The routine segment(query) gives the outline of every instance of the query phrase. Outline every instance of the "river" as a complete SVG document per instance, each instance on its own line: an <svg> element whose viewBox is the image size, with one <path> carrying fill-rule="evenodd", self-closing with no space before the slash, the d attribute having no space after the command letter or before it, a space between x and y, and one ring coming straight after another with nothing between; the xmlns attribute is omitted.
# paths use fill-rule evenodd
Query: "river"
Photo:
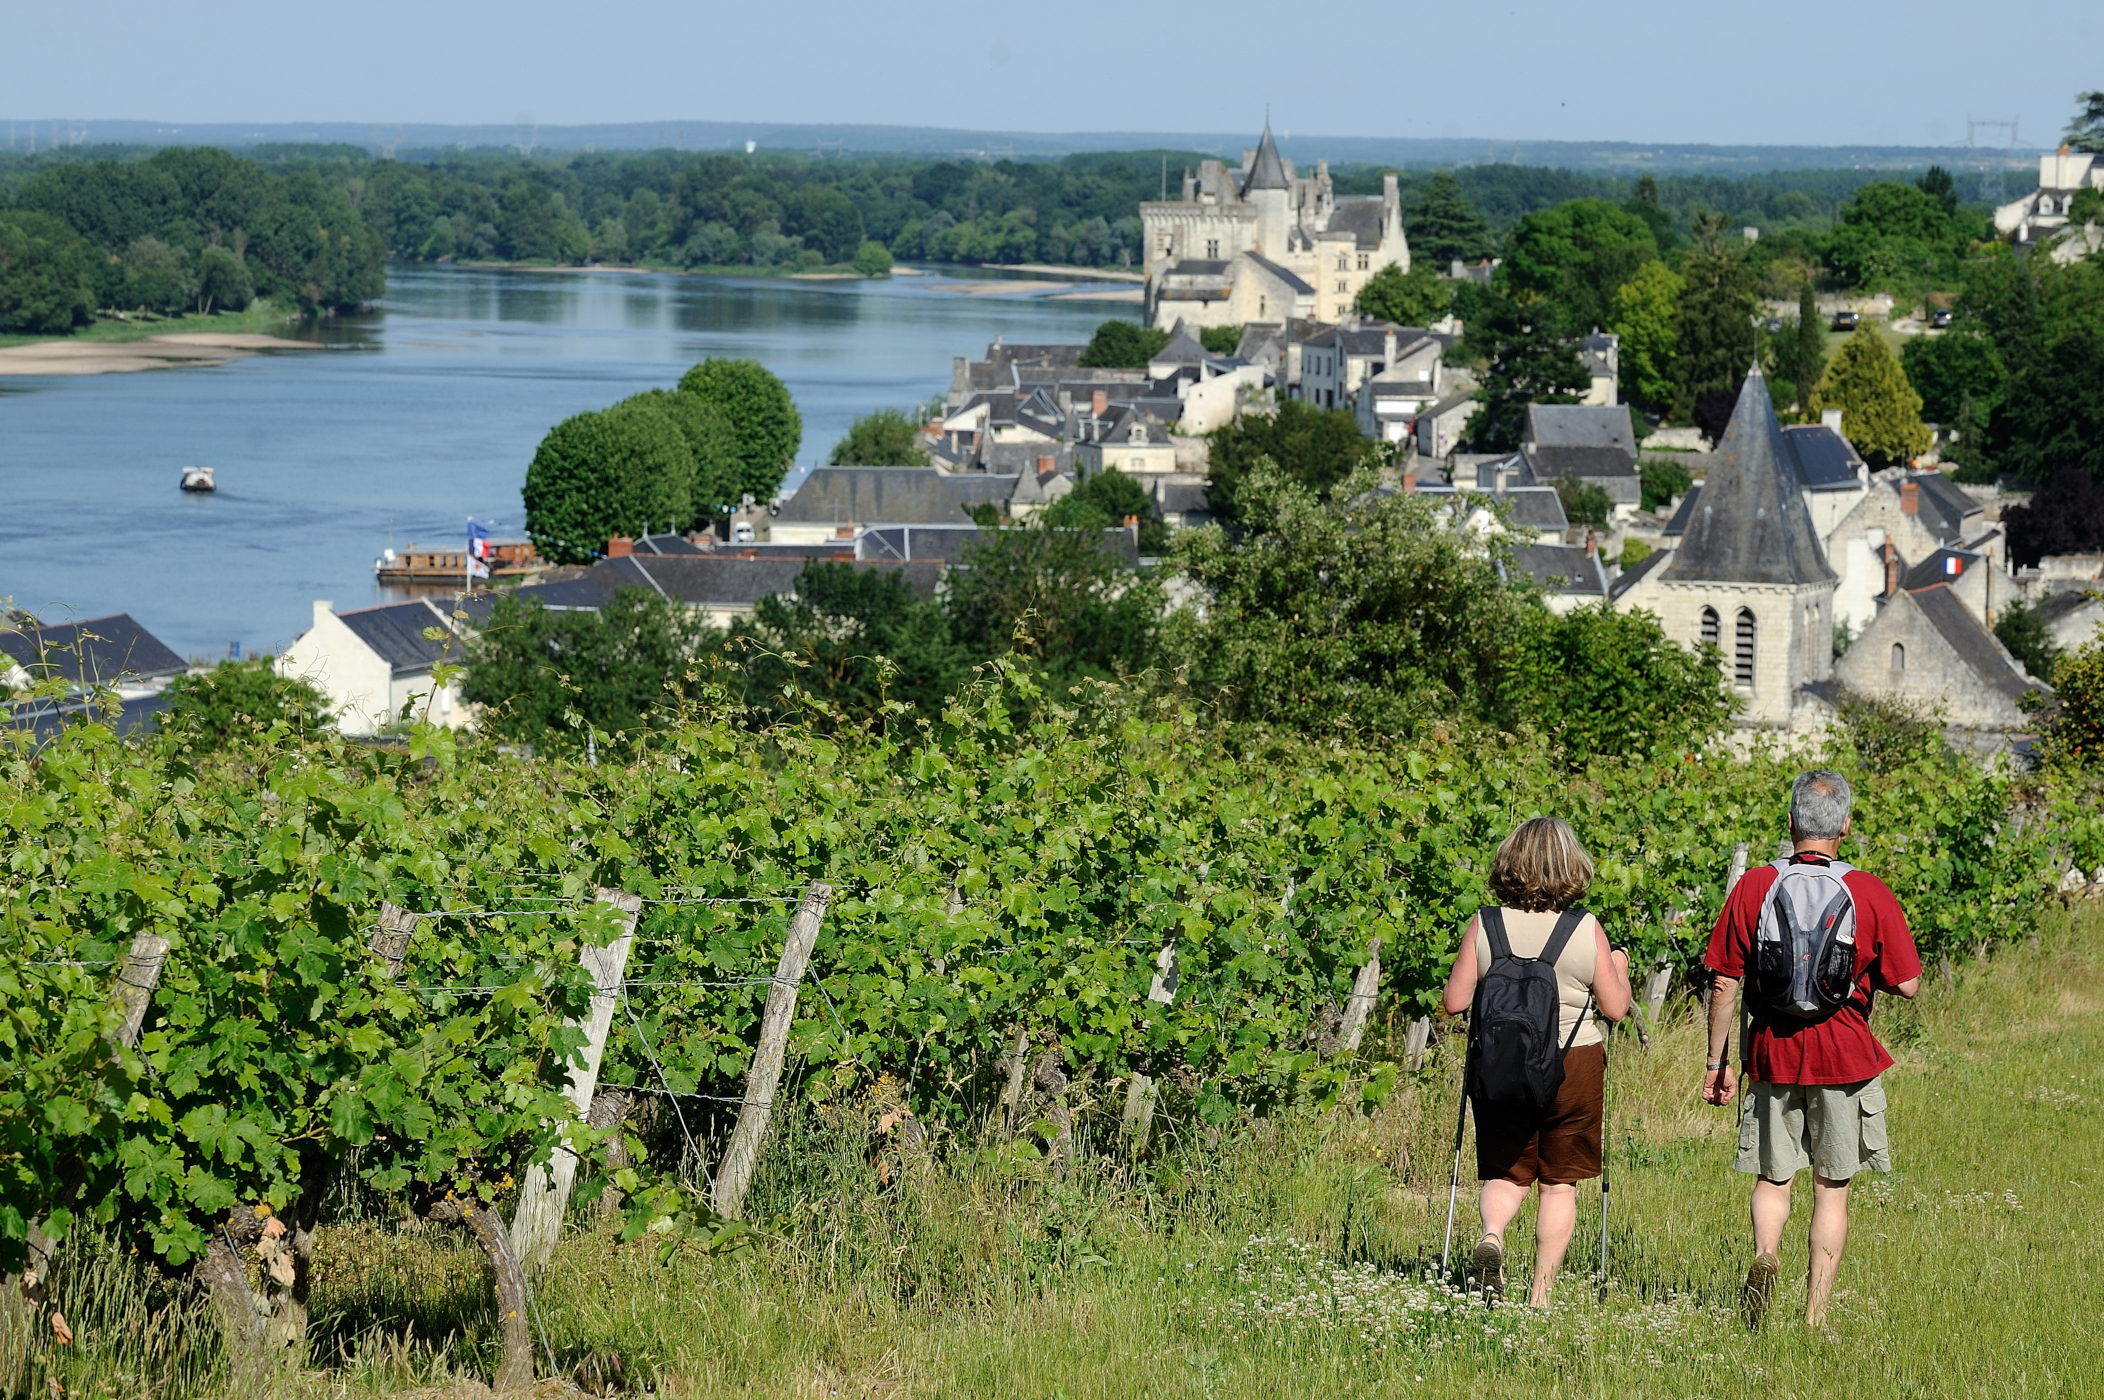
<svg viewBox="0 0 2104 1400"><path fill-rule="evenodd" d="M997 332L1012 342L1080 342L1105 317L1135 314L1132 306L944 290L940 276L834 281L488 270L398 264L376 312L307 329L326 351L270 353L217 366L91 376L0 379L0 596L53 622L128 611L173 649L194 659L281 649L309 625L313 599L329 599L340 610L386 600L371 576L374 558L391 543L455 544L471 516L504 536L522 531L521 483L538 440L561 418L676 379L706 356L757 358L786 381L805 421L800 466L822 462L856 415L881 406L909 407L947 389L954 355L980 356ZM217 468L217 494L187 497L177 489L180 468L193 462Z"/></svg>

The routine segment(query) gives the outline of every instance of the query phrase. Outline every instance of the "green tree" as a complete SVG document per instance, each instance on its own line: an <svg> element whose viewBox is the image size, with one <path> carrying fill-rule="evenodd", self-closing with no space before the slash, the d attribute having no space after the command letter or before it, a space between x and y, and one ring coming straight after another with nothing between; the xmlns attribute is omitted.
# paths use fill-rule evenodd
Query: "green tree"
<svg viewBox="0 0 2104 1400"><path fill-rule="evenodd" d="M1801 285L1796 320L1786 325L1784 337L1775 345L1776 373L1795 387L1799 414L1809 414L1811 402L1826 361L1825 330L1818 312L1813 287L1808 279Z"/></svg>
<svg viewBox="0 0 2104 1400"><path fill-rule="evenodd" d="M1199 331L1200 344L1211 354L1230 357L1239 348L1243 333L1242 327L1238 326L1202 327Z"/></svg>
<svg viewBox="0 0 2104 1400"><path fill-rule="evenodd" d="M2002 469L2028 481L2041 481L2058 468L2075 467L2104 479L2104 321L2072 326L2051 335L2045 347L2009 378L2008 389L1990 417L1989 452Z"/></svg>
<svg viewBox="0 0 2104 1400"><path fill-rule="evenodd" d="M1497 254L1497 238L1489 222L1467 196L1457 179L1449 172L1435 172L1422 194L1405 213L1406 232L1414 260L1423 259L1437 269L1449 267L1454 260L1476 264Z"/></svg>
<svg viewBox="0 0 2104 1400"><path fill-rule="evenodd" d="M1693 486L1693 478L1684 465L1669 459L1654 457L1641 460L1640 469L1641 507L1647 511L1656 511L1669 505L1676 498L1684 496Z"/></svg>
<svg viewBox="0 0 2104 1400"><path fill-rule="evenodd" d="M921 424L910 413L889 408L876 410L855 419L845 437L833 449L828 461L833 465L920 467L927 465L930 459L919 438Z"/></svg>
<svg viewBox="0 0 2104 1400"><path fill-rule="evenodd" d="M1659 254L1648 223L1618 206L1597 199L1578 199L1523 216L1506 239L1504 260L1497 271L1497 281L1512 295L1540 298L1548 308L1536 315L1554 318L1561 334L1575 337L1613 325L1618 289Z"/></svg>
<svg viewBox="0 0 2104 1400"><path fill-rule="evenodd" d="M747 703L769 719L807 718L813 700L851 725L885 727L895 719L886 704L909 705L909 715L933 721L941 717L945 701L969 675L971 655L955 638L949 614L939 601L916 599L904 571L863 568L844 562L813 560L806 564L793 594L761 599L752 620L733 629L732 641L744 654Z"/></svg>
<svg viewBox="0 0 2104 1400"><path fill-rule="evenodd" d="M279 723L295 733L315 733L328 724L325 699L306 681L277 675L268 656L248 660L222 662L206 671L189 673L172 681L161 691L167 705L155 723L161 740L175 749L195 753L214 752L256 740Z"/></svg>
<svg viewBox="0 0 2104 1400"><path fill-rule="evenodd" d="M129 307L167 314L179 314L190 309L197 299L198 278L191 260L183 249L147 234L133 241L124 258L125 303Z"/></svg>
<svg viewBox="0 0 2104 1400"><path fill-rule="evenodd" d="M1660 414L1670 411L1679 389L1679 304L1685 281L1661 261L1646 264L1617 290L1613 327L1620 340L1620 382L1626 401Z"/></svg>
<svg viewBox="0 0 2104 1400"><path fill-rule="evenodd" d="M1158 556L1167 552L1170 535L1152 495L1139 481L1113 468L1088 474L1071 491L1043 512L1043 520L1049 526L1098 531L1123 524L1130 516L1139 518L1138 548L1143 555Z"/></svg>
<svg viewBox="0 0 2104 1400"><path fill-rule="evenodd" d="M2094 640L2057 660L2054 669L2054 696L2045 702L2036 691L2024 698L2037 708L2045 722L2035 751L2048 766L2093 770L2104 762L2104 639Z"/></svg>
<svg viewBox="0 0 2104 1400"><path fill-rule="evenodd" d="M1709 215L1697 221L1697 244L1684 263L1685 287L1680 300L1680 340L1681 400L1686 405L1705 392L1734 387L1753 363L1755 352L1753 320L1756 304L1753 279L1742 251L1725 239L1723 215Z"/></svg>
<svg viewBox="0 0 2104 1400"><path fill-rule="evenodd" d="M1956 212L1959 202L1955 179L1948 171L1939 165L1932 165L1916 183L1916 188L1936 201L1946 216Z"/></svg>
<svg viewBox="0 0 2104 1400"><path fill-rule="evenodd" d="M2066 128L2065 139L2072 150L2104 155L2104 91L2088 91L2077 94L2078 111Z"/></svg>
<svg viewBox="0 0 2104 1400"><path fill-rule="evenodd" d="M1578 357L1574 342L1563 334L1559 320L1545 301L1494 292L1466 332L1465 351L1470 357L1486 363L1476 398L1483 406L1472 421L1468 432L1477 451L1511 451L1518 446L1528 403L1576 403L1590 387L1590 376Z"/></svg>
<svg viewBox="0 0 2104 1400"><path fill-rule="evenodd" d="M1324 410L1300 400L1286 400L1271 415L1247 414L1214 430L1209 436L1209 502L1215 516L1230 525L1242 519L1238 497L1242 481L1263 461L1269 461L1289 477L1322 496L1371 458L1375 444L1360 433L1355 415L1341 410Z"/></svg>
<svg viewBox="0 0 2104 1400"><path fill-rule="evenodd" d="M1866 323L1844 341L1822 378L1814 400L1814 410L1841 409L1843 433L1867 461L1876 467L1907 463L1930 447L1933 438L1920 419L1922 400L1879 332Z"/></svg>
<svg viewBox="0 0 2104 1400"><path fill-rule="evenodd" d="M604 552L609 538L677 527L693 519L690 491L695 472L692 453L670 414L640 396L601 411L577 414L560 423L545 436L529 466L522 494L527 511L527 530L548 557L559 562L585 562Z"/></svg>
<svg viewBox="0 0 2104 1400"><path fill-rule="evenodd" d="M1993 631L1996 637L2033 677L2052 685L2062 650L2054 643L2044 616L2026 600L2020 598L2002 606L1996 618Z"/></svg>
<svg viewBox="0 0 2104 1400"><path fill-rule="evenodd" d="M1055 685L1066 686L1084 679L1134 675L1154 664L1162 605L1161 586L1150 575L1132 575L1121 566L1098 530L1061 528L1041 523L990 530L964 550L963 566L947 578L947 601L955 636L978 658L998 657L1013 650L1041 666Z"/></svg>
<svg viewBox="0 0 2104 1400"><path fill-rule="evenodd" d="M220 310L237 312L246 309L253 299L253 285L245 262L228 248L213 246L204 249L199 258L198 310L207 314Z"/></svg>
<svg viewBox="0 0 2104 1400"><path fill-rule="evenodd" d="M1924 412L1931 421L1947 425L1958 423L1964 401L1971 397L1978 411L1999 400L2007 375L1992 341L1970 329L1952 329L1941 336L1914 336L1903 346L1900 359L1907 377L1921 398Z"/></svg>
<svg viewBox="0 0 2104 1400"><path fill-rule="evenodd" d="M1144 369L1152 357L1168 343L1171 334L1165 330L1143 326L1130 320L1114 319L1100 324L1079 358L1079 364L1086 368L1111 368Z"/></svg>
<svg viewBox="0 0 2104 1400"><path fill-rule="evenodd" d="M1391 264L1375 273L1359 291L1354 306L1358 314L1410 327L1425 327L1445 315L1451 296L1450 286L1437 277L1430 262L1417 260L1406 274L1399 265Z"/></svg>
<svg viewBox="0 0 2104 1400"><path fill-rule="evenodd" d="M874 240L866 240L856 249L852 265L855 271L862 276L873 278L890 276L893 266L892 252L882 243Z"/></svg>
<svg viewBox="0 0 2104 1400"><path fill-rule="evenodd" d="M2104 220L2104 190L2091 184L2076 191L2070 201L2066 212L2069 223L2077 227Z"/></svg>
<svg viewBox="0 0 2104 1400"><path fill-rule="evenodd" d="M618 590L598 611L548 609L513 592L500 595L488 619L468 645L463 698L481 708L477 727L503 739L559 750L584 749L589 729L625 742L640 738L667 703L698 655L720 643L722 634L700 621L699 615L644 588Z"/></svg>
<svg viewBox="0 0 2104 1400"><path fill-rule="evenodd" d="M1559 497L1567 519L1571 524L1605 527L1613 506L1603 486L1574 477L1558 477L1551 482Z"/></svg>
<svg viewBox="0 0 2104 1400"><path fill-rule="evenodd" d="M1902 290L1938 280L1954 271L1971 237L1986 232L1977 217L1958 210L1930 190L1897 182L1879 182L1859 189L1826 243L1826 260L1845 286Z"/></svg>
<svg viewBox="0 0 2104 1400"><path fill-rule="evenodd" d="M652 388L621 402L644 405L664 413L683 436L693 464L687 494L694 524L703 527L737 507L741 493L742 465L738 435L719 408L697 395Z"/></svg>
<svg viewBox="0 0 2104 1400"><path fill-rule="evenodd" d="M95 307L89 245L60 219L34 210L0 210L0 331L36 334L63 334L92 318Z"/></svg>
<svg viewBox="0 0 2104 1400"><path fill-rule="evenodd" d="M772 498L794 460L802 439L802 421L786 385L757 361L710 358L689 369L678 383L679 392L694 395L716 409L736 435L739 464L737 490L764 502Z"/></svg>
<svg viewBox="0 0 2104 1400"><path fill-rule="evenodd" d="M1530 609L1502 655L1498 699L1506 724L1530 724L1556 740L1574 767L1596 757L1633 757L1698 745L1723 732L1736 703L1725 691L1715 648L1693 652L1665 637L1657 619L1644 612L1623 613L1604 601L1560 616L1543 609Z"/></svg>

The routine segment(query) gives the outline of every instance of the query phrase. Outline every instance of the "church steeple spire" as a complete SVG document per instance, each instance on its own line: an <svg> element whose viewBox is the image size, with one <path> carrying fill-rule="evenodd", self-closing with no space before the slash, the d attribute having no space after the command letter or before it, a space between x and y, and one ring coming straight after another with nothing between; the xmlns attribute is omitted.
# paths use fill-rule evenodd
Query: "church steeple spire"
<svg viewBox="0 0 2104 1400"><path fill-rule="evenodd" d="M1245 198L1251 193L1261 190L1275 190L1284 191L1290 188L1269 124L1267 116L1266 124L1243 193Z"/></svg>

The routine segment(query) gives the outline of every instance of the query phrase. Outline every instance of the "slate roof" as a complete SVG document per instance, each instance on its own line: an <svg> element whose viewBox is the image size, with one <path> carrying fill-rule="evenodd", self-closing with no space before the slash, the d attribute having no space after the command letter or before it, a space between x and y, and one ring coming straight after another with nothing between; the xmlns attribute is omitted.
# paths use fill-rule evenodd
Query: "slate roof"
<svg viewBox="0 0 2104 1400"><path fill-rule="evenodd" d="M1209 513L1211 508L1205 484L1197 482L1180 482L1158 481L1154 484L1153 494L1158 508L1164 515Z"/></svg>
<svg viewBox="0 0 2104 1400"><path fill-rule="evenodd" d="M1382 196L1351 196L1339 198L1335 201L1327 227L1329 233L1347 232L1352 234L1359 249L1372 250L1380 246L1386 210Z"/></svg>
<svg viewBox="0 0 2104 1400"><path fill-rule="evenodd" d="M646 535L635 540L632 547L638 553L660 556L680 555L685 556L697 555L705 552L704 547L680 535Z"/></svg>
<svg viewBox="0 0 2104 1400"><path fill-rule="evenodd" d="M1635 457L1618 446L1560 446L1525 444L1522 449L1533 475L1539 480L1563 477L1595 478L1608 477L1635 477L1639 475Z"/></svg>
<svg viewBox="0 0 2104 1400"><path fill-rule="evenodd" d="M445 612L425 599L336 613L336 618L397 673L414 673L428 670L447 649L446 642L424 638L424 629L436 627L449 634L452 622ZM454 659L459 659L459 647L456 641L451 648Z"/></svg>
<svg viewBox="0 0 2104 1400"><path fill-rule="evenodd" d="M1939 585L1908 591L1908 596L1957 654L1982 680L2013 699L2042 686L2026 677L1999 643L1945 585Z"/></svg>
<svg viewBox="0 0 2104 1400"><path fill-rule="evenodd" d="M1579 546L1559 544L1518 544L1513 549L1515 562L1547 590L1555 593L1603 598L1607 596L1607 584L1596 555Z"/></svg>
<svg viewBox="0 0 2104 1400"><path fill-rule="evenodd" d="M1569 522L1560 497L1553 487L1535 486L1510 489L1495 497L1509 503L1514 524L1537 530L1560 532L1569 528Z"/></svg>
<svg viewBox="0 0 2104 1400"><path fill-rule="evenodd" d="M2035 609L2042 619L2050 622L2075 611L2094 600L2087 589L2076 589L2057 593L2037 603Z"/></svg>
<svg viewBox="0 0 2104 1400"><path fill-rule="evenodd" d="M1798 467L1800 480L1805 488L1813 491L1855 489L1863 484L1858 474L1864 463L1844 437L1821 424L1786 427L1784 433Z"/></svg>
<svg viewBox="0 0 2104 1400"><path fill-rule="evenodd" d="M1908 570L1901 580L1901 587L1909 591L1947 584L1982 562L1983 556L1974 552L1944 548L1935 551ZM1946 560L1956 560L1960 569L1957 574L1947 572Z"/></svg>
<svg viewBox="0 0 2104 1400"><path fill-rule="evenodd" d="M898 526L866 531L856 540L858 557L867 560L889 560L901 562L959 562L967 547L976 543L988 533L975 525L961 527L943 526Z"/></svg>
<svg viewBox="0 0 2104 1400"><path fill-rule="evenodd" d="M1179 319L1169 340L1163 347L1149 358L1149 367L1160 364L1199 366L1211 357L1183 320Z"/></svg>
<svg viewBox="0 0 2104 1400"><path fill-rule="evenodd" d="M1697 499L1702 489L1699 483L1690 486L1661 533L1668 538L1683 536L1697 507Z"/></svg>
<svg viewBox="0 0 2104 1400"><path fill-rule="evenodd" d="M33 680L59 679L73 685L115 684L120 681L148 680L185 673L188 664L125 612L68 624L0 632L0 652L29 671Z"/></svg>
<svg viewBox="0 0 2104 1400"><path fill-rule="evenodd" d="M1295 273L1255 253L1244 254L1252 262L1274 275L1290 290L1297 294L1314 295L1317 289Z"/></svg>
<svg viewBox="0 0 2104 1400"><path fill-rule="evenodd" d="M1914 473L1892 473L1885 479L1889 489L1898 492L1909 480L1917 485L1921 520L1939 540L1953 540L1961 537L1968 517L1982 513L1984 508L1938 470Z"/></svg>
<svg viewBox="0 0 2104 1400"><path fill-rule="evenodd" d="M780 505L777 519L788 524L968 524L965 505L984 503L1005 506L1017 483L1016 476L985 473L948 473L935 468L815 467L794 495Z"/></svg>
<svg viewBox="0 0 2104 1400"><path fill-rule="evenodd" d="M1669 581L1795 584L1833 583L1835 576L1827 564L1797 483L1795 464L1775 415L1763 377L1757 367L1747 377L1731 419L1713 456L1703 491L1663 577Z"/></svg>
<svg viewBox="0 0 2104 1400"><path fill-rule="evenodd" d="M1244 197L1256 190L1289 190L1290 186L1281 160L1267 122L1249 174L1242 188Z"/></svg>
<svg viewBox="0 0 2104 1400"><path fill-rule="evenodd" d="M1620 447L1633 458L1638 451L1628 407L1620 405L1574 405L1529 403L1521 441L1536 443L1544 447Z"/></svg>
<svg viewBox="0 0 2104 1400"><path fill-rule="evenodd" d="M1655 550L1623 572L1610 585L1610 598L1618 599L1651 573L1664 565L1670 557L1670 550Z"/></svg>

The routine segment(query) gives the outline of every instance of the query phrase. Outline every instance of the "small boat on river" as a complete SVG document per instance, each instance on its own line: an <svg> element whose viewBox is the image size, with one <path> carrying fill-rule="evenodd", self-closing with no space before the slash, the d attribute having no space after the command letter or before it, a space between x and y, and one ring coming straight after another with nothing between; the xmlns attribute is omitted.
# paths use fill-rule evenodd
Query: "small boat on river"
<svg viewBox="0 0 2104 1400"><path fill-rule="evenodd" d="M190 493L212 493L216 491L215 468L204 466L193 465L182 468L180 480L180 490Z"/></svg>

